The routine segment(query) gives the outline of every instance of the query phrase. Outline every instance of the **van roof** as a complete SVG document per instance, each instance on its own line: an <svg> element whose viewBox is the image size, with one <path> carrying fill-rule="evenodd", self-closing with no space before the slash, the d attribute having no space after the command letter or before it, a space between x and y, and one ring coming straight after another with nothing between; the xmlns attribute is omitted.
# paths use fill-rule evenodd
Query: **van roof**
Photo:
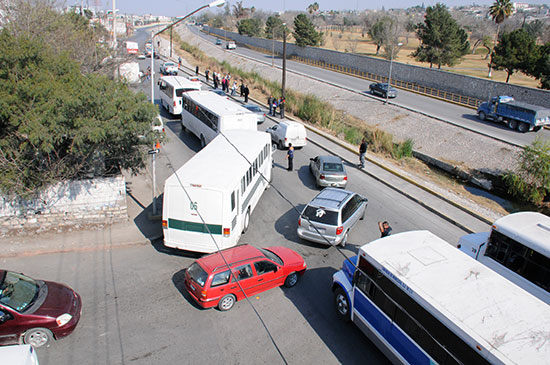
<svg viewBox="0 0 550 365"><path fill-rule="evenodd" d="M214 272L218 268L227 266L222 258L221 253L225 259L225 260L230 266L238 262L264 256L260 250L250 245L241 245L223 250L198 259L197 261L203 269L209 273Z"/></svg>
<svg viewBox="0 0 550 365"><path fill-rule="evenodd" d="M542 254L547 257L550 257L550 217L538 212L518 212L503 217L495 221L493 228L499 232Z"/></svg>
<svg viewBox="0 0 550 365"><path fill-rule="evenodd" d="M332 188L325 188L308 204L311 205L317 206L325 208L337 209L353 195L354 193L350 191L340 189Z"/></svg>

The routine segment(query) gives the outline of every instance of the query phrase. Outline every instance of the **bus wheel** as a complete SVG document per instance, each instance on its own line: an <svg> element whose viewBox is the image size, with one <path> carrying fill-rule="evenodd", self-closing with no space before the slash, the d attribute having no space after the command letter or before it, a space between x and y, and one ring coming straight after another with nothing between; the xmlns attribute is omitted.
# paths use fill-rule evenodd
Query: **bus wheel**
<svg viewBox="0 0 550 365"><path fill-rule="evenodd" d="M250 208L248 208L246 213L245 215L243 228L242 232L243 234L248 230L250 218Z"/></svg>
<svg viewBox="0 0 550 365"><path fill-rule="evenodd" d="M338 317L343 321L348 322L351 320L350 315L350 311L349 304L347 296L344 291L341 287L337 287L334 293L334 299Z"/></svg>
<svg viewBox="0 0 550 365"><path fill-rule="evenodd" d="M206 145L205 139L203 135L201 135L200 140L201 149L205 147Z"/></svg>

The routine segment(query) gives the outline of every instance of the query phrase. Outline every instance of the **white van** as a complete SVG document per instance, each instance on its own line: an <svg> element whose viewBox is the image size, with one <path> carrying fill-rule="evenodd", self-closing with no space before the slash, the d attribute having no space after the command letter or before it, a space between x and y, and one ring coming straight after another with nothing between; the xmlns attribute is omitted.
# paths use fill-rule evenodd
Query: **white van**
<svg viewBox="0 0 550 365"><path fill-rule="evenodd" d="M3 364L18 365L37 365L39 364L36 352L32 346L28 344L20 345L4 346L0 347L0 359Z"/></svg>
<svg viewBox="0 0 550 365"><path fill-rule="evenodd" d="M305 126L297 122L289 121L284 121L276 125L267 129L266 132L270 134L272 142L277 145L279 149L288 148L290 143L295 147L301 148L305 146L307 142L306 131Z"/></svg>

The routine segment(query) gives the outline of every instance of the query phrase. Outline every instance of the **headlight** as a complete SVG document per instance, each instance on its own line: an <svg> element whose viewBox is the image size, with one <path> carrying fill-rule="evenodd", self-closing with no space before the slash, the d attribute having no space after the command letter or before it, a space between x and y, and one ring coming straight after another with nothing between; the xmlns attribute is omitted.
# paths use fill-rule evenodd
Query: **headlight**
<svg viewBox="0 0 550 365"><path fill-rule="evenodd" d="M72 318L72 315L66 313L57 317L56 320L57 325L61 327L62 326L69 322Z"/></svg>

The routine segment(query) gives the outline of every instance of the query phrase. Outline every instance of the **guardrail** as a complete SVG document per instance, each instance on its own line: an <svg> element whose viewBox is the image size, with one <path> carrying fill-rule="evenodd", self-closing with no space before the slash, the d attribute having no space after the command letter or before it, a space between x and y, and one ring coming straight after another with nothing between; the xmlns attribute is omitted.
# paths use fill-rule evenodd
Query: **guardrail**
<svg viewBox="0 0 550 365"><path fill-rule="evenodd" d="M446 91L425 86L410 82L400 80L392 78L391 83L393 86L420 94L433 97L460 105L476 109L484 100L453 93ZM382 82L388 82L388 77L375 74L369 72L361 71L357 69L329 63L322 61L312 60L308 58L297 56L291 56L290 59L303 63L330 70L373 81Z"/></svg>

